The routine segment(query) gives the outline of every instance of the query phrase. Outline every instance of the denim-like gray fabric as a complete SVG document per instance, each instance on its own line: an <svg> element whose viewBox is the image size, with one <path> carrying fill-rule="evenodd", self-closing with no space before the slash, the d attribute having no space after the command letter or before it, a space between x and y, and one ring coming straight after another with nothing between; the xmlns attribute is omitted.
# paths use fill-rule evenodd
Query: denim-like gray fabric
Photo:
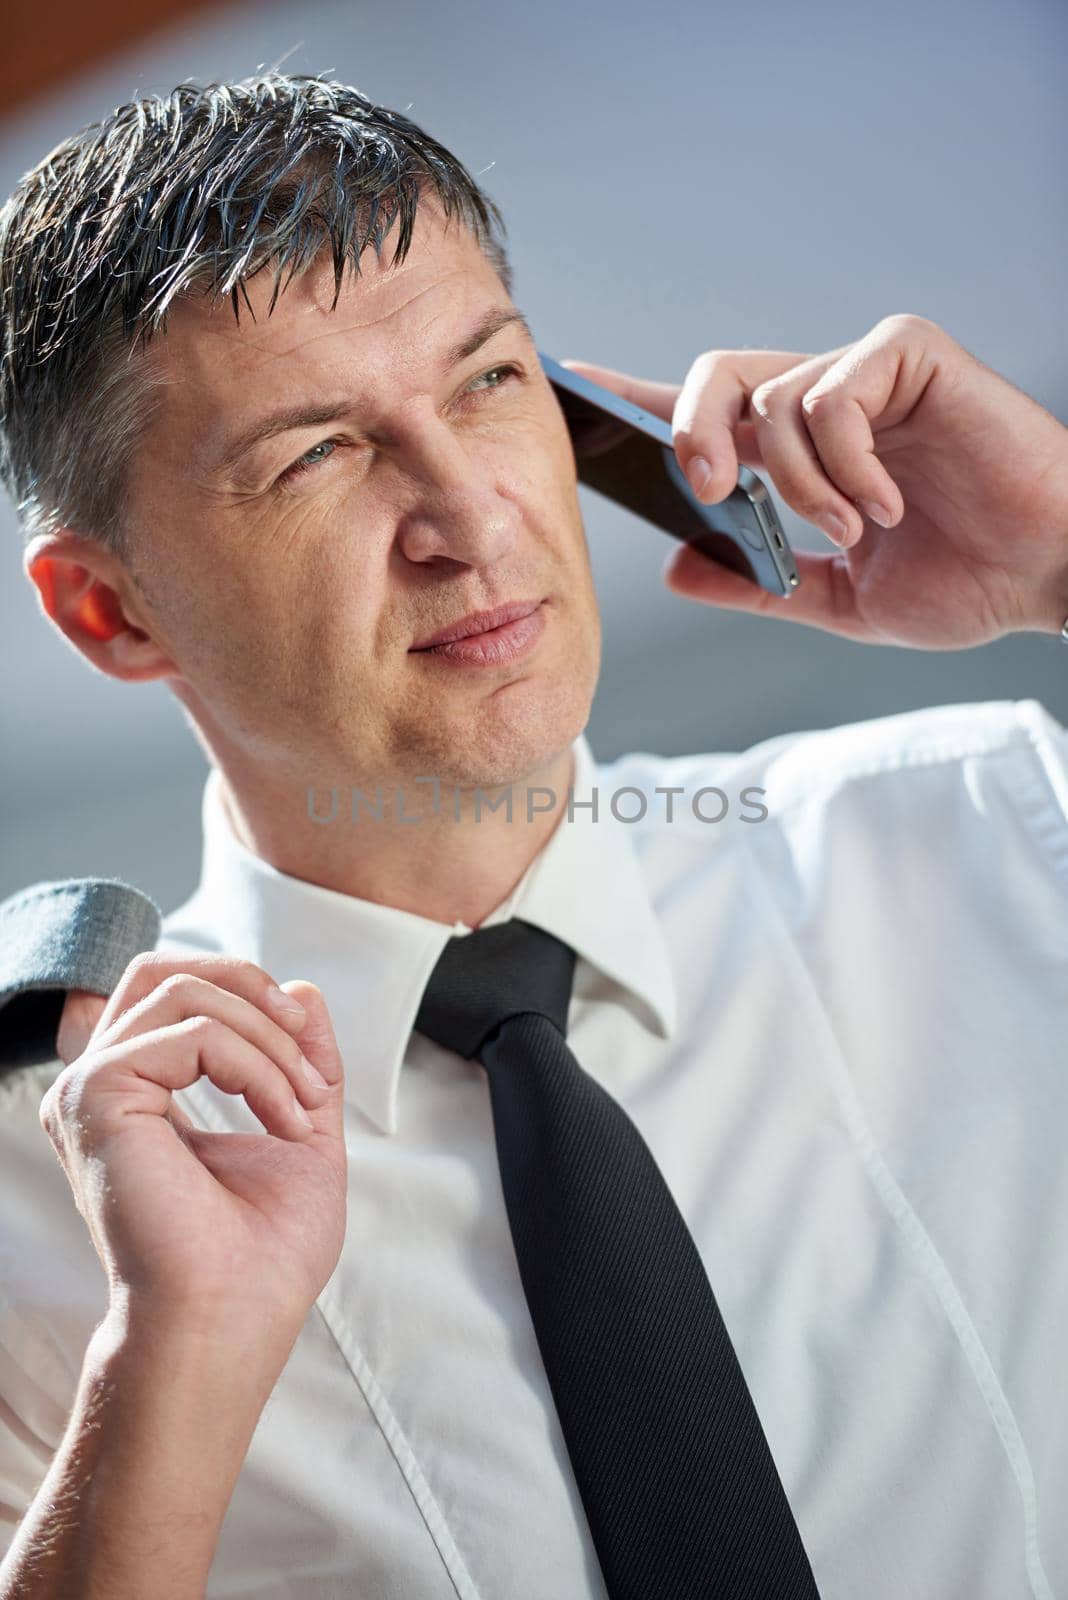
<svg viewBox="0 0 1068 1600"><path fill-rule="evenodd" d="M0 1071L55 1056L56 1030L67 990L75 988L110 996L132 957L157 945L162 921L161 909L145 893L119 879L87 878L37 883L0 902Z"/></svg>

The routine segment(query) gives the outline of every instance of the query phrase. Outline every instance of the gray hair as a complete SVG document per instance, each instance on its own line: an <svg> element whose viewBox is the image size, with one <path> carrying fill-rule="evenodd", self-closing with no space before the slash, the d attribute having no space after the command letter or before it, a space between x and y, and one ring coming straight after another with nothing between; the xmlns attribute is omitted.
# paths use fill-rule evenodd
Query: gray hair
<svg viewBox="0 0 1068 1600"><path fill-rule="evenodd" d="M357 89L324 78L284 75L271 71L235 83L181 84L168 96L135 99L62 142L26 174L0 212L0 473L27 537L69 526L125 557L124 491L132 449L160 403L158 371L132 356L166 325L167 308L177 295L198 292L231 299L236 322L245 281L272 262L276 268L268 315L291 278L302 273L330 242L337 305L346 261L358 277L360 256L371 243L377 252L399 218L393 266L408 255L419 196L433 185L447 219L457 216L473 233L511 296L503 216L457 158L405 116L374 103Z"/></svg>

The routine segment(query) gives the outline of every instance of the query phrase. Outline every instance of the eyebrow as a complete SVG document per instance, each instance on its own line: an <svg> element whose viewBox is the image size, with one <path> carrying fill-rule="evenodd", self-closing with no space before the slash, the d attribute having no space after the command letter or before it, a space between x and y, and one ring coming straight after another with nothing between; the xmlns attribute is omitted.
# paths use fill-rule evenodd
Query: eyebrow
<svg viewBox="0 0 1068 1600"><path fill-rule="evenodd" d="M352 400L345 397L315 404L289 403L262 417L227 443L209 469L219 475L232 468L255 444L288 431L337 421L352 412ZM534 337L526 317L515 307L496 306L486 311L468 333L445 352L442 370L448 371L468 358L507 326L518 323L534 343Z"/></svg>

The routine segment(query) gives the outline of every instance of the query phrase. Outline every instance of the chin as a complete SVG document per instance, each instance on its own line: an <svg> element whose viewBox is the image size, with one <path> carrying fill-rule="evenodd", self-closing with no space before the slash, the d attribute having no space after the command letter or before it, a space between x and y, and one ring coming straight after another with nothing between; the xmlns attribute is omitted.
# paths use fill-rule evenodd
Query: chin
<svg viewBox="0 0 1068 1600"><path fill-rule="evenodd" d="M470 708L459 722L447 717L445 729L447 744L435 740L436 766L422 771L436 771L443 784L491 789L535 779L553 765L581 733L588 722L592 691L583 694L576 680L559 687L527 677L502 686L476 708Z"/></svg>

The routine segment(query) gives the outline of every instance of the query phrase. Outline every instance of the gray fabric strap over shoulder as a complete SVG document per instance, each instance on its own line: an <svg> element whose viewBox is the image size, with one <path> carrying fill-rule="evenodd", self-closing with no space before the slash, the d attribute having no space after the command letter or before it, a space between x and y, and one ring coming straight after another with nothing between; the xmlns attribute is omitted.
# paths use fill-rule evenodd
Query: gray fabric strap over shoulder
<svg viewBox="0 0 1068 1600"><path fill-rule="evenodd" d="M156 947L163 917L155 901L135 887L115 878L85 878L36 883L0 902L0 1070L55 1056L56 1031L68 989L82 989L106 996L112 993L133 956Z"/></svg>

